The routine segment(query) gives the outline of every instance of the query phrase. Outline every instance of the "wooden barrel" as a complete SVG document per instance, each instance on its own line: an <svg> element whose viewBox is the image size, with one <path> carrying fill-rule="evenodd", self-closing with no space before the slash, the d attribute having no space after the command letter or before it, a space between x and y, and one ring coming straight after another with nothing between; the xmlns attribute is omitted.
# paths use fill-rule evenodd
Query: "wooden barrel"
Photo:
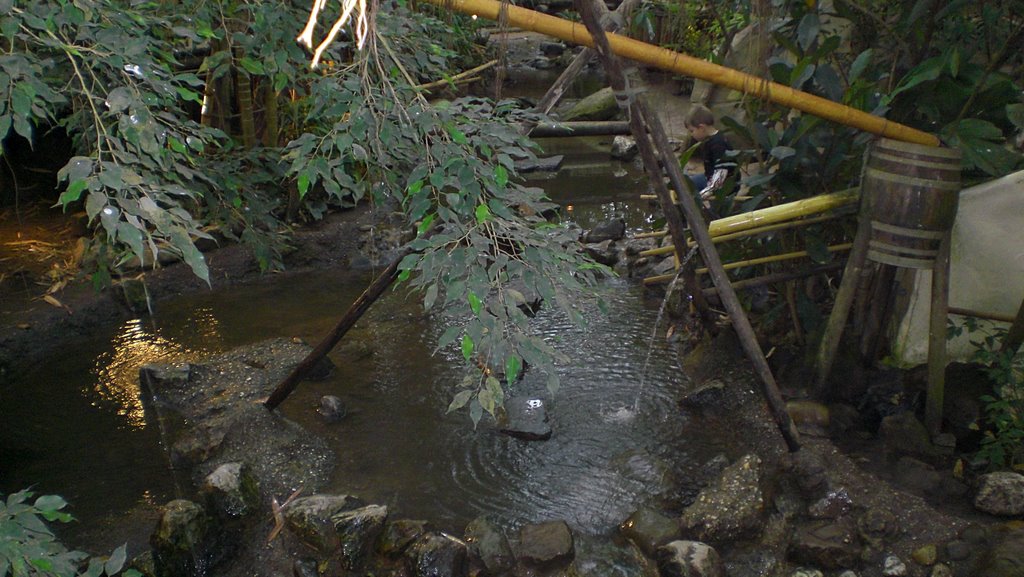
<svg viewBox="0 0 1024 577"><path fill-rule="evenodd" d="M870 195L871 233L868 256L872 261L908 268L929 269L933 267L941 240L951 231L957 210L960 190L961 154L959 150L915 144L881 138L872 145L862 183L863 192Z"/></svg>

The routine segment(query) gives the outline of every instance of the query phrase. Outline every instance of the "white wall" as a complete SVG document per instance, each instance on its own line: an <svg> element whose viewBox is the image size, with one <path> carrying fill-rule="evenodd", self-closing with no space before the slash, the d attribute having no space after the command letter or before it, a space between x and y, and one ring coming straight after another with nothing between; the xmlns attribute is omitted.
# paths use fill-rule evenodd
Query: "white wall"
<svg viewBox="0 0 1024 577"><path fill-rule="evenodd" d="M1015 317L1024 296L1024 170L962 191L958 212L952 232L949 306ZM897 362L906 365L926 364L931 277L931 271L917 271L910 296L907 312L901 319L896 319L892 355ZM966 335L946 343L950 360L967 360L972 349ZM963 319L953 316L953 320L959 323ZM1006 328L1008 323L993 323Z"/></svg>

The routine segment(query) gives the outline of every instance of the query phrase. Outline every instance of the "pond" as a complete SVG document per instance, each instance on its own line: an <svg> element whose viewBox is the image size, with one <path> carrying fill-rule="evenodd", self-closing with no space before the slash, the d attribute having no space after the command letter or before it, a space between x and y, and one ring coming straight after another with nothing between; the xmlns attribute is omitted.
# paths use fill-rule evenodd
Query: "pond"
<svg viewBox="0 0 1024 577"><path fill-rule="evenodd" d="M555 310L543 309L531 326L571 359L559 368L562 386L555 395L548 394L541 376L528 373L515 392L544 398L554 433L548 442L528 442L501 435L487 417L475 429L466 412L445 413L463 369L459 352L433 349L450 320L442 314L425 314L418 300L400 290L391 292L374 306L330 356L338 370L326 381L303 383L281 408L284 414L329 441L339 461L325 492L348 493L391 507L394 515L431 520L437 527L460 535L467 522L484 513L506 527L563 518L580 534L606 535L639 506L662 498L676 502L695 491L694 471L720 452L728 452L729 431L693 422L676 405L686 380L666 339L660 301L632 280L611 277L598 287L612 312L607 317L594 308L585 327L574 326ZM174 415L142 410L137 369L144 363L195 359L272 337L300 337L314 345L333 325L370 280L364 273L326 271L269 278L260 284L199 293L160 304L153 314L95 330L89 337L68 338L52 358L32 360L0 392L5 415L0 424L0 492L32 486L36 492L64 494L82 525L110 523L192 493L184 474L171 471L166 447L175 425ZM606 144L595 138L544 142L546 152L566 154L565 169L556 177L531 180L568 208L568 216L585 229L613 216L625 218L631 231L651 229L651 207L637 199L645 185L637 167L608 161ZM338 424L324 423L314 410L324 393L342 397L350 414Z"/></svg>

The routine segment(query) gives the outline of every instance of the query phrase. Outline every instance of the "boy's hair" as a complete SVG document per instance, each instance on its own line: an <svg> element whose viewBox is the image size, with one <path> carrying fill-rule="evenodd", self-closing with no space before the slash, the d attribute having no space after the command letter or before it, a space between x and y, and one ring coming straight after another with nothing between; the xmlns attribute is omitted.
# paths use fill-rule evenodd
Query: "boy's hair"
<svg viewBox="0 0 1024 577"><path fill-rule="evenodd" d="M694 127L701 125L713 126L715 123L714 115L711 110L704 106L703 105L695 104L689 110L684 120L685 126Z"/></svg>

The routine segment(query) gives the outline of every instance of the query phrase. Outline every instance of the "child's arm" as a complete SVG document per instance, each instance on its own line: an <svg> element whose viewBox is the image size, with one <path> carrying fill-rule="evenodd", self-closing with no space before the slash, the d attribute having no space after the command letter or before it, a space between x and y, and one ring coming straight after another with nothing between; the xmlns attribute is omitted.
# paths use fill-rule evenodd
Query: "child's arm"
<svg viewBox="0 0 1024 577"><path fill-rule="evenodd" d="M700 198L703 200L707 200L713 195L715 191L722 187L728 177L728 172L725 168L715 169L705 188L700 191Z"/></svg>

